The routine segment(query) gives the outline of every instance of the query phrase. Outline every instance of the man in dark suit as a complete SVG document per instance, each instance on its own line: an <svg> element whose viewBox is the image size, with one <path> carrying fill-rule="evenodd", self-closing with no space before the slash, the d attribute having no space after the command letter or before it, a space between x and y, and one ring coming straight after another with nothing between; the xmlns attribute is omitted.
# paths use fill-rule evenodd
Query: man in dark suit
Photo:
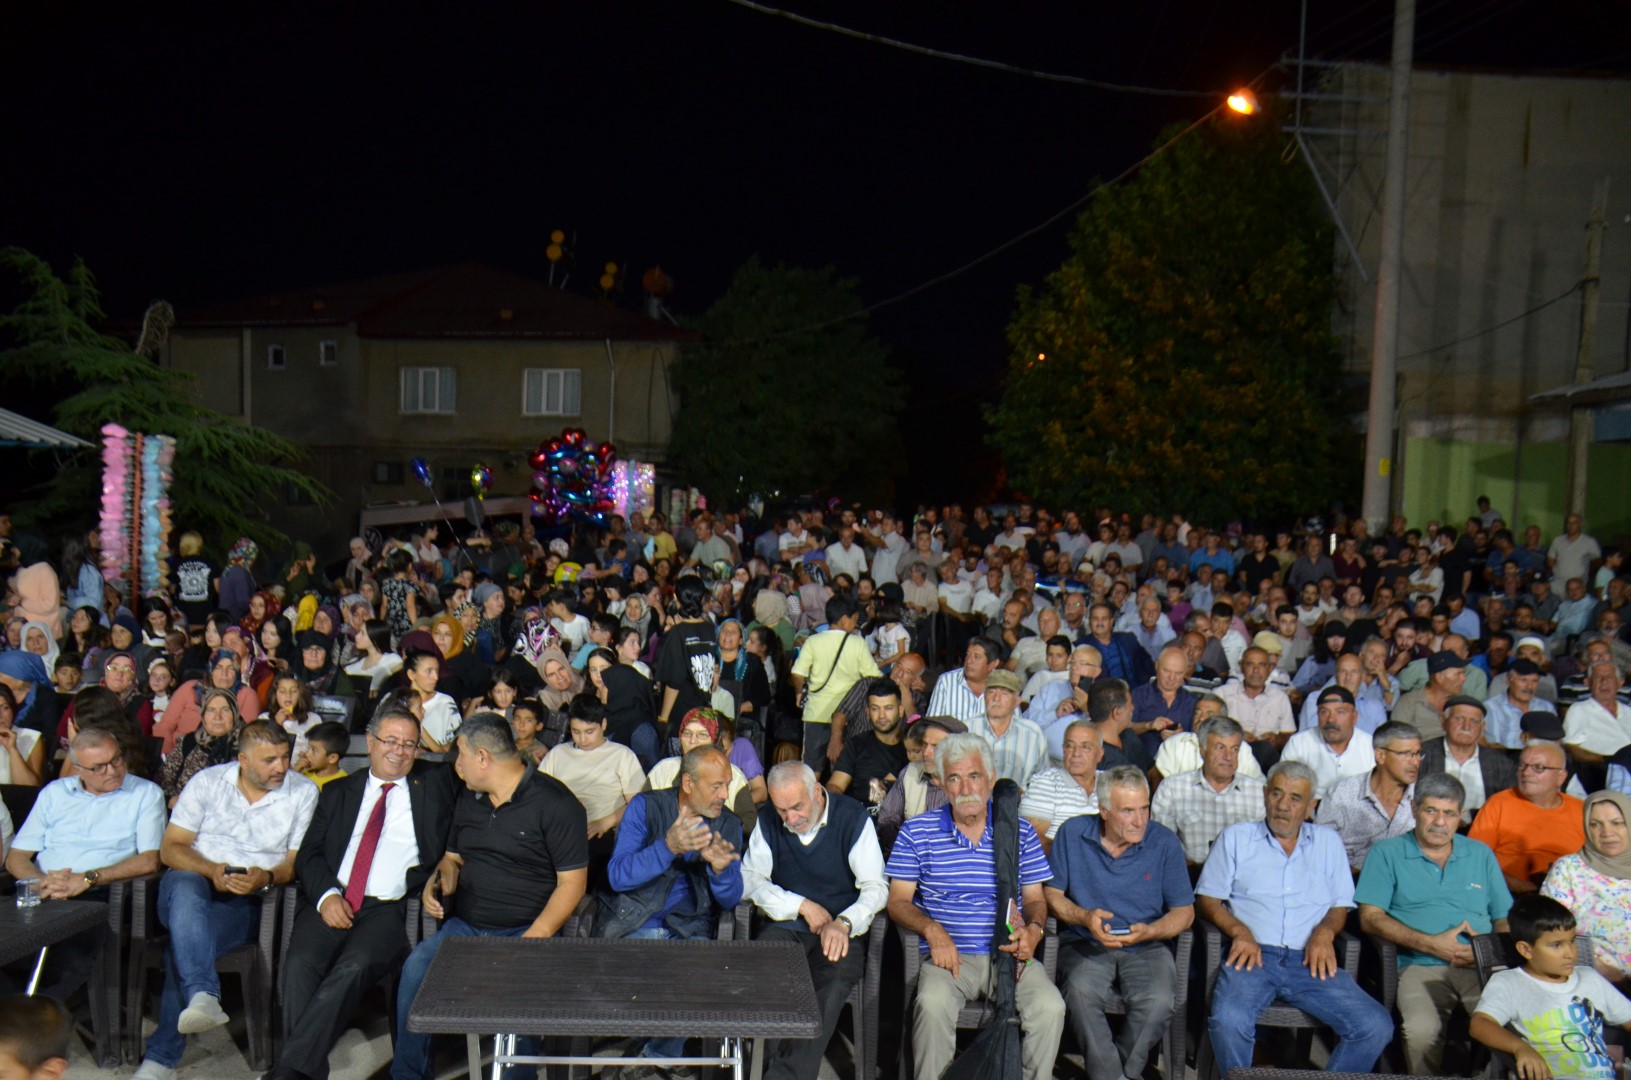
<svg viewBox="0 0 1631 1080"><path fill-rule="evenodd" d="M1104 675L1124 680L1131 687L1139 687L1149 682L1155 673L1154 662L1132 634L1113 632L1116 610L1106 603L1094 603L1090 609L1088 620L1090 633L1084 642L1098 649L1102 658Z"/></svg>
<svg viewBox="0 0 1631 1080"><path fill-rule="evenodd" d="M296 866L304 903L298 913L285 965L284 1045L268 1080L326 1080L329 1056L361 996L408 953L404 898L416 896L443 855L451 810L452 788L436 770L411 776L420 737L418 722L407 709L387 708L374 718L368 728L369 768L327 784L298 853Z"/></svg>
<svg viewBox="0 0 1631 1080"><path fill-rule="evenodd" d="M1446 700L1443 713L1444 735L1424 742L1419 777L1446 772L1460 781L1467 794L1463 804L1463 825L1467 824L1490 797L1516 785L1516 768L1510 754L1500 749L1480 745L1485 729L1485 704L1475 697L1459 693Z"/></svg>

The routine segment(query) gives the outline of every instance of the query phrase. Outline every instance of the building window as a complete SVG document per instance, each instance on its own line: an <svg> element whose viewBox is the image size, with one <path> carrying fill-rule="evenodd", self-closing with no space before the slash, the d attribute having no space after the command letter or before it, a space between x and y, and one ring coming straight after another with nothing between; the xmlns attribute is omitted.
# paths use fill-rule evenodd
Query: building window
<svg viewBox="0 0 1631 1080"><path fill-rule="evenodd" d="M375 462L373 469L373 483L381 485L399 485L405 482L405 469L402 462Z"/></svg>
<svg viewBox="0 0 1631 1080"><path fill-rule="evenodd" d="M579 369L529 369L524 372L522 415L530 417L545 416L577 416L581 414L580 388L581 384L581 373Z"/></svg>
<svg viewBox="0 0 1631 1080"><path fill-rule="evenodd" d="M456 406L456 370L451 367L405 367L400 369L401 379L400 412L404 414L453 414Z"/></svg>
<svg viewBox="0 0 1631 1080"><path fill-rule="evenodd" d="M267 366L269 370L283 370L286 365L286 350L282 344L270 344L267 348Z"/></svg>
<svg viewBox="0 0 1631 1080"><path fill-rule="evenodd" d="M325 340L320 342L319 351L319 364L323 367L333 367L338 366L339 361L337 340Z"/></svg>

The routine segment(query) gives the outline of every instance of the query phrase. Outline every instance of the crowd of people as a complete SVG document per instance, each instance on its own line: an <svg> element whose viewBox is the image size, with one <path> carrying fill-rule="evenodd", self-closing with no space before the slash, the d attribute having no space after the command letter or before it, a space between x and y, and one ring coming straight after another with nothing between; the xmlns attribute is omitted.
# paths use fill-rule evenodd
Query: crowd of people
<svg viewBox="0 0 1631 1080"><path fill-rule="evenodd" d="M1484 499L1462 524L1394 520L1375 537L1359 519L1268 532L1148 515L923 507L910 516L830 505L759 520L746 512L634 513L541 536L527 520L456 535L445 523L352 543L327 563L303 541L271 559L245 538L217 558L193 532L179 536L168 589L138 598L100 572L96 531L31 560L0 516L8 615L0 663L0 783L41 788L25 821L0 813L6 870L50 900L104 895L110 883L160 872L157 914L170 935L159 1011L137 1078L172 1079L191 1036L226 1023L215 957L252 936L270 890L295 882L302 898L284 966L283 1036L272 1078L319 1080L363 993L400 965L393 1078L432 1076L431 1040L407 1029L407 1013L441 943L455 936L554 936L573 919L601 938L704 938L744 899L758 909L761 932L803 946L821 1006L824 1036L774 1045L769 1075L814 1080L881 913L921 941L924 961L906 1025L916 1077L936 1080L955 1053L958 1010L991 994L1000 948L1021 972L1057 949L1058 984L1038 974L1016 984L1026 1078L1050 1077L1068 1026L1093 1080L1142 1076L1176 1008L1173 942L1201 917L1227 939L1206 1033L1222 1069L1253 1064L1258 1011L1278 997L1333 1028L1332 1070L1368 1072L1396 1036L1411 1073L1440 1074L1452 1012L1468 1013L1478 1041L1559 1076L1609 1076L1605 1026L1630 1021L1631 923L1631 597L1618 550L1601 546L1571 513L1559 535L1515 534ZM1398 1020L1340 967L1334 941L1356 927L1399 947ZM71 1001L103 946L100 928L52 951L41 994ZM1469 935L1509 933L1525 966L1480 987ZM650 1039L623 1080L666 1076L685 1040ZM441 930L409 950L403 900L417 896ZM1017 835L998 838L993 799L1017 799ZM1593 967L1573 970L1574 933L1591 938ZM997 910L1003 873L1018 875L1011 910ZM1104 1010L1113 993L1126 1003L1115 1031Z"/></svg>

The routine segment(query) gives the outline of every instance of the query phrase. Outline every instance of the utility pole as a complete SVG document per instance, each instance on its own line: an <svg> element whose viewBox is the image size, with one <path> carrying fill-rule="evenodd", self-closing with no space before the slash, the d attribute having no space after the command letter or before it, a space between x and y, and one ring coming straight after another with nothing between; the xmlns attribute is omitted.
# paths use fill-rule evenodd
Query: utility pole
<svg viewBox="0 0 1631 1080"><path fill-rule="evenodd" d="M1587 236L1586 258L1580 284L1582 305L1579 343L1573 381L1577 387L1593 379L1600 286L1600 260L1606 213L1609 178L1604 176L1596 185ZM1592 439L1590 408L1573 407L1570 414L1570 442L1568 462L1568 489L1567 512L1585 515L1589 449Z"/></svg>
<svg viewBox="0 0 1631 1080"><path fill-rule="evenodd" d="M1399 308L1402 263L1410 89L1416 0L1395 0L1379 262L1373 333L1362 514L1377 536L1385 532L1392 512L1391 491L1394 452Z"/></svg>

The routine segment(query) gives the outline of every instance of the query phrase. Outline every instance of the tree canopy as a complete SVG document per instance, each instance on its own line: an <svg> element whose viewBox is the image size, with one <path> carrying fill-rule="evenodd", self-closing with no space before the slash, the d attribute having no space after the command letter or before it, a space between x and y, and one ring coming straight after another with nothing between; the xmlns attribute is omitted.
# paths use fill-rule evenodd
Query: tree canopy
<svg viewBox="0 0 1631 1080"><path fill-rule="evenodd" d="M854 281L839 279L835 271L763 266L755 257L739 268L725 294L702 316L688 323L704 340L685 348L673 371L682 402L670 444L671 457L686 478L714 498L737 499L751 492L792 494L837 490L856 497L884 497L903 460L896 422L904 398L904 381L883 346L868 335Z"/></svg>
<svg viewBox="0 0 1631 1080"><path fill-rule="evenodd" d="M101 426L114 421L134 432L171 435L177 440L171 498L174 529L197 529L210 543L224 547L243 534L266 544L287 540L259 508L269 503L280 504L290 488L323 502L331 493L293 466L304 456L295 443L191 403L190 374L163 367L136 352L125 341L97 329L105 318L94 276L81 261L60 278L43 259L16 247L0 251L0 266L17 275L29 294L0 322L0 385L45 385L64 394L55 406L53 424L96 445L97 449L79 452L66 469L41 477L35 495L15 509L21 521L65 532L92 528L99 512Z"/></svg>
<svg viewBox="0 0 1631 1080"><path fill-rule="evenodd" d="M1007 334L1011 350L1001 401L988 412L991 444L1002 452L1010 486L1054 505L1108 505L1134 512L1181 510L1202 520L1286 516L1322 507L1357 476L1339 397L1342 370L1330 324L1335 287L1331 228L1302 163L1285 155L1284 138L1273 124L1212 121L1187 135L1146 165L1131 182L1104 190L1080 216L1070 237L1071 254L1036 293L1023 289Z"/></svg>

